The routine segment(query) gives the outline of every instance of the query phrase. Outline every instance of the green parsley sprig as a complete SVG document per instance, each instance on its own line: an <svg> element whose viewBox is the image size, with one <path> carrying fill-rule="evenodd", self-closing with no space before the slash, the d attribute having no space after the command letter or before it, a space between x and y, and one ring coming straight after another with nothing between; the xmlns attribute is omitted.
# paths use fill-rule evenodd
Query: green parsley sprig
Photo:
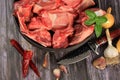
<svg viewBox="0 0 120 80"><path fill-rule="evenodd" d="M95 31L96 37L99 37L101 35L102 31L102 24L106 22L107 20L107 18L103 16L97 16L94 12L90 10L86 10L85 12L88 17L89 17L88 20L85 21L85 25L89 26L94 24L95 26Z"/></svg>

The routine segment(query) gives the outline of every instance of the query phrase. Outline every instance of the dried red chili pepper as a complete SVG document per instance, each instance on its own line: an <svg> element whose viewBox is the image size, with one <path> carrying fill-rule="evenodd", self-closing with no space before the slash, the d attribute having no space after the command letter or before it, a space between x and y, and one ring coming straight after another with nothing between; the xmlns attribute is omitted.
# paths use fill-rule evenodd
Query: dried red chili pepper
<svg viewBox="0 0 120 80"><path fill-rule="evenodd" d="M10 42L13 47L16 48L19 53L23 56L23 55L25 51L17 41L13 39L11 39ZM29 63L31 69L36 73L36 76L37 74L39 78L40 76L40 74L37 67L35 65L31 59Z"/></svg>
<svg viewBox="0 0 120 80"><path fill-rule="evenodd" d="M24 51L23 57L22 66L23 77L27 77L26 76L28 72L30 60L31 60L33 55L32 51Z"/></svg>

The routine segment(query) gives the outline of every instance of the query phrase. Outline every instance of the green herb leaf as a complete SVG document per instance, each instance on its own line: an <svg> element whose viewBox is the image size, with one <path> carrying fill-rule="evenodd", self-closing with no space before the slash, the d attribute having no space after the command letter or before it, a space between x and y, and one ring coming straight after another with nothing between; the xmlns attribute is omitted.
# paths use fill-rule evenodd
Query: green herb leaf
<svg viewBox="0 0 120 80"><path fill-rule="evenodd" d="M107 18L103 16L97 16L95 19L96 23L99 24L105 23L107 20Z"/></svg>
<svg viewBox="0 0 120 80"><path fill-rule="evenodd" d="M94 19L96 16L96 15L93 11L89 10L86 10L85 12L90 19Z"/></svg>
<svg viewBox="0 0 120 80"><path fill-rule="evenodd" d="M101 35L102 31L102 26L100 24L96 24L95 27L95 31L96 37L99 37Z"/></svg>
<svg viewBox="0 0 120 80"><path fill-rule="evenodd" d="M90 19L85 21L85 25L89 26L95 23L95 19Z"/></svg>
<svg viewBox="0 0 120 80"><path fill-rule="evenodd" d="M103 16L97 16L94 12L90 10L87 10L85 11L86 15L90 18L84 22L85 24L85 25L89 26L93 24L95 24L95 31L96 37L99 37L101 35L102 31L102 24L106 22L107 20L107 18Z"/></svg>

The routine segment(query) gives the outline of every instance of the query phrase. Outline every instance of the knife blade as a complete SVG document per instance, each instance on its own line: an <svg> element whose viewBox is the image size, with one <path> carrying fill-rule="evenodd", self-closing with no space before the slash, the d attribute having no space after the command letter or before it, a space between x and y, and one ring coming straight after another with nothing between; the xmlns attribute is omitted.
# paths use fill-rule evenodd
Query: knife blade
<svg viewBox="0 0 120 80"><path fill-rule="evenodd" d="M90 53L90 50L94 51L97 55L98 54L97 49L100 45L104 44L108 41L107 40L106 36L104 36L100 38L95 41L91 42L88 42L88 44L85 44L90 47L86 50L84 48L84 52L83 50L82 54L80 54L74 57L60 60L58 63L59 64L67 65L72 64L73 64L80 61L85 59L85 58L89 57ZM114 31L110 32L111 38L112 40L120 36L120 29L115 29ZM83 45L83 47L84 47L84 46Z"/></svg>
<svg viewBox="0 0 120 80"><path fill-rule="evenodd" d="M69 64L73 64L77 62L81 61L90 56L90 50L89 50L85 52L83 52L83 53L79 55L69 59L65 59L58 62L58 64L69 65Z"/></svg>
<svg viewBox="0 0 120 80"><path fill-rule="evenodd" d="M66 55L60 60L58 60L60 61L56 63L61 64L67 65L75 63L85 59L86 58L90 56L90 47L89 49L88 45L84 45L79 48L71 52L68 52L70 53ZM81 53L82 53L82 54L81 55Z"/></svg>

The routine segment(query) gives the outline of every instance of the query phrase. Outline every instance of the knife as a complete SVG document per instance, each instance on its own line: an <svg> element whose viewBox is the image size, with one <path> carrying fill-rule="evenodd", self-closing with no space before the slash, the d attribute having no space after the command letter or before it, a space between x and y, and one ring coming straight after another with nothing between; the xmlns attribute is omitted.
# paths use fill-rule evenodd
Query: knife
<svg viewBox="0 0 120 80"><path fill-rule="evenodd" d="M90 41L89 40L88 45L92 51L98 55L99 55L99 54L97 50L101 45L106 43L107 42L107 38L108 37L104 36L100 38L99 37L96 41L92 40L94 41ZM117 29L116 29L110 32L111 40L112 40L120 36L120 28L119 28Z"/></svg>
<svg viewBox="0 0 120 80"><path fill-rule="evenodd" d="M106 36L102 36L104 37L99 38L95 41L88 42L88 44L84 44L86 45L81 47L77 49L79 52L78 53L79 55L72 57L63 59L57 62L59 64L67 65L72 64L73 64L80 61L85 59L85 58L89 57L90 53L90 49L91 50L97 54L99 55L99 53L97 51L98 47L101 46L101 45L106 43L107 41L107 40ZM120 29L116 29L110 32L111 37L111 41L112 40L120 36ZM73 52L75 51L71 52L72 55L76 53L78 51ZM82 50L84 49L84 51L81 51ZM87 50L86 47L84 47L87 46ZM89 45L89 49L88 47ZM79 54L80 53L82 54Z"/></svg>

